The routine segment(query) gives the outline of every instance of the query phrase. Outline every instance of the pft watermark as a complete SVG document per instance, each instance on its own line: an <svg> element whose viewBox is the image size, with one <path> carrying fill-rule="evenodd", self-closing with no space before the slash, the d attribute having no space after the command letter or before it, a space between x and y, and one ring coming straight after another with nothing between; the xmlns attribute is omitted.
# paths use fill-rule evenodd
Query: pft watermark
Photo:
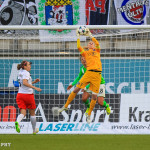
<svg viewBox="0 0 150 150"><path fill-rule="evenodd" d="M11 143L1 143L1 147L10 147L11 145Z"/></svg>

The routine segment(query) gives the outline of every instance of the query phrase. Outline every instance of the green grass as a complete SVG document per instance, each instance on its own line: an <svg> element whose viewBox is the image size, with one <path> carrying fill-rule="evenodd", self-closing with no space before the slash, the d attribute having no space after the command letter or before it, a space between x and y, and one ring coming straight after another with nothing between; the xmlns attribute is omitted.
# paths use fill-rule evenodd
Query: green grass
<svg viewBox="0 0 150 150"><path fill-rule="evenodd" d="M150 140L150 135L58 135L46 134L40 135L42 134L36 135L22 135L24 134L16 135L8 134L6 135L2 134L4 135L0 135L0 144L3 143L11 143L11 147L5 147L0 145L0 150L150 150L150 145L149 138Z"/></svg>

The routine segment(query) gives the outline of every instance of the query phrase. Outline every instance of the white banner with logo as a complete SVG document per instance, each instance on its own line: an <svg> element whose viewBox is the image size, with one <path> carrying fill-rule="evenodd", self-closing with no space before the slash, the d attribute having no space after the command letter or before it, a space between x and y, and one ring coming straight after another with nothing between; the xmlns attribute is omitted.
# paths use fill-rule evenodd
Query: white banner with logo
<svg viewBox="0 0 150 150"><path fill-rule="evenodd" d="M79 109L75 110L72 110L71 116L68 115L67 112L62 112L64 113L59 115L63 115L64 119L62 121L58 120L58 122L47 122L45 116L44 112L40 104L37 108L41 111L41 116L40 116L43 120L43 122L37 122L37 126L39 129L39 134L150 134L150 94L121 94L121 100L116 99L115 101L112 100L110 104L111 108L111 113L110 115L106 115L106 113L103 108L103 110L97 110L94 115L93 111L91 117L93 123L87 124L86 121L85 114L83 115ZM15 123L13 122L1 122L0 125L0 134L17 134L15 130ZM21 133L24 134L30 134L32 133L32 129L31 122L22 122L20 123ZM77 116L76 119L75 118L74 120L75 116ZM100 119L101 121L98 120Z"/></svg>
<svg viewBox="0 0 150 150"><path fill-rule="evenodd" d="M121 122L117 123L94 123L94 122L90 124L85 123L71 122L38 122L37 125L38 128L39 126L39 133L37 134L150 134L150 123L146 122L145 123L141 122L142 123L137 122L131 123L128 122L124 123ZM18 134L15 130L15 126L13 122L2 122L0 125L0 134ZM20 127L21 131L20 134L32 134L32 127L30 122L22 122L20 123Z"/></svg>
<svg viewBox="0 0 150 150"><path fill-rule="evenodd" d="M139 123L145 123L149 122L150 124L150 94L121 94L121 98L120 113L120 122Z"/></svg>
<svg viewBox="0 0 150 150"><path fill-rule="evenodd" d="M85 17L85 0L79 0L69 1L71 0L65 1L61 0L49 1L51 0L45 1L41 0L37 0L36 2L38 6L38 13L39 19L38 21L39 25L61 25L84 25L86 24ZM73 41L77 40L76 36L76 32L71 30L40 30L39 33L41 42L50 42L69 41ZM81 40L85 40L85 37L81 37Z"/></svg>
<svg viewBox="0 0 150 150"><path fill-rule="evenodd" d="M117 20L119 25L142 25L147 24L147 16L149 12L149 0L114 0L116 10L117 14Z"/></svg>

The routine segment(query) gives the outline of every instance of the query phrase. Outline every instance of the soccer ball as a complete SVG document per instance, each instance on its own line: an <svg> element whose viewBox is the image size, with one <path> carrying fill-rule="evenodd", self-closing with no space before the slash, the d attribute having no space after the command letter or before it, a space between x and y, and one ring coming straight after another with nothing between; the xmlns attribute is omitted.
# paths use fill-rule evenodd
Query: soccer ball
<svg viewBox="0 0 150 150"><path fill-rule="evenodd" d="M87 35L88 33L88 28L87 30L86 26L80 26L78 29L79 36L80 35Z"/></svg>

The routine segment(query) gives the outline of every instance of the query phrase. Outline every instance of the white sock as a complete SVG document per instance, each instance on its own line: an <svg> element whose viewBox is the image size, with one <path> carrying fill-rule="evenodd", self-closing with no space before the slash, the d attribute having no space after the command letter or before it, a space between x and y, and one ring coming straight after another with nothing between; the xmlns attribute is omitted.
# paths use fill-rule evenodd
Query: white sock
<svg viewBox="0 0 150 150"><path fill-rule="evenodd" d="M36 116L31 116L30 118L33 130L34 133L36 129Z"/></svg>
<svg viewBox="0 0 150 150"><path fill-rule="evenodd" d="M21 122L21 121L24 117L23 113L22 115L21 113L19 116L18 114L17 121L18 123Z"/></svg>

